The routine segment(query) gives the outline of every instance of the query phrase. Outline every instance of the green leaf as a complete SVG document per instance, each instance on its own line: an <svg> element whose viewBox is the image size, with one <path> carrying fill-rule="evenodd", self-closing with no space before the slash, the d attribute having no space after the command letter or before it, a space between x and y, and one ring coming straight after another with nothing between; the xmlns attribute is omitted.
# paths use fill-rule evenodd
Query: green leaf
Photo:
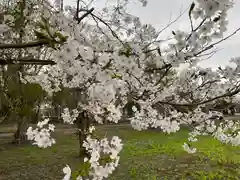
<svg viewBox="0 0 240 180"><path fill-rule="evenodd" d="M86 163L81 164L79 168L78 172L74 173L75 178L77 178L79 176L87 177L89 174L89 170L91 166L92 165L88 162L84 162Z"/></svg>
<svg viewBox="0 0 240 180"><path fill-rule="evenodd" d="M40 23L42 22L37 22L36 25L39 26L43 31L45 28L44 24Z"/></svg>
<svg viewBox="0 0 240 180"><path fill-rule="evenodd" d="M122 76L119 74L113 74L112 77L113 80L115 78L122 79Z"/></svg>
<svg viewBox="0 0 240 180"><path fill-rule="evenodd" d="M63 36L60 32L55 32L54 36L55 38L58 37L59 38L61 42L66 42L68 37L67 36Z"/></svg>
<svg viewBox="0 0 240 180"><path fill-rule="evenodd" d="M46 27L49 23L48 20L44 17L42 15L41 19L45 25Z"/></svg>
<svg viewBox="0 0 240 180"><path fill-rule="evenodd" d="M40 32L36 30L34 30L34 32L38 39L50 39L46 36L47 35L42 32Z"/></svg>

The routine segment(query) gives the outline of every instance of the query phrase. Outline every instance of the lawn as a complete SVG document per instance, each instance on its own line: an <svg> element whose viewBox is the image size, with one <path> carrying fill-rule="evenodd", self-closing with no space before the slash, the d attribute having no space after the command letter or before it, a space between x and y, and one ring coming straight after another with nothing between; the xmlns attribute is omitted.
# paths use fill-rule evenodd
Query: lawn
<svg viewBox="0 0 240 180"><path fill-rule="evenodd" d="M215 180L240 179L240 147L234 147L222 144L218 141L212 139L208 137L202 137L200 141L194 144L198 149L198 153L194 154L189 154L183 151L182 144L187 140L187 131L183 130L175 134L169 135L155 131L145 131L141 132L135 131L126 126L101 126L97 133L100 135L105 135L109 136L116 135L120 136L124 142L124 148L121 155L120 165L113 175L108 179L113 180L156 180L167 179L171 180L178 179L188 179L205 180L203 179ZM69 133L64 135L60 131L54 135L57 140L57 144L47 149L40 149L34 146L28 145L16 145L6 144L11 140L9 136L0 138L0 180L23 180L27 179L34 180L59 180L63 178L62 168L67 164L74 169L78 168L79 162L77 157L78 153L78 148L77 139L75 135Z"/></svg>

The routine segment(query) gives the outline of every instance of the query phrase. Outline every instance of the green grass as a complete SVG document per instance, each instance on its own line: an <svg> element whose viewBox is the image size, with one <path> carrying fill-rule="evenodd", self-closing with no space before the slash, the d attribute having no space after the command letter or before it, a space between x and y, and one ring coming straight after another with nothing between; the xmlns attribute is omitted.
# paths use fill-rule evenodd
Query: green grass
<svg viewBox="0 0 240 180"><path fill-rule="evenodd" d="M220 142L209 137L201 137L200 141L194 144L198 149L198 153L194 154L189 154L183 151L182 145L188 138L187 132L183 130L175 134L167 135L163 133L155 131L145 131L141 132L135 131L126 126L118 127L111 127L100 126L98 132L99 135L105 135L109 136L118 135L123 139L124 144L124 148L121 153L120 166L109 179L114 180L156 180L167 179L171 180L178 179L215 180L240 179L240 147L234 147L222 144ZM79 164L78 156L78 149L77 138L73 135L63 135L59 132L55 134L57 140L57 144L47 149L40 149L34 146L28 145L24 145L18 146L5 143L11 140L6 137L0 139L0 180L14 180L19 179L23 180L27 179L34 180L62 179L63 175L62 168L67 164L73 168L73 170L77 168Z"/></svg>

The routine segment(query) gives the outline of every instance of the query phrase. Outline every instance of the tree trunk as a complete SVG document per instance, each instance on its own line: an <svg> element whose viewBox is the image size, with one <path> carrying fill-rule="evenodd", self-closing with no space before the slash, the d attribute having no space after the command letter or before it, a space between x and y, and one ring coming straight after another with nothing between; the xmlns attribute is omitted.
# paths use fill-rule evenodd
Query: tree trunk
<svg viewBox="0 0 240 180"><path fill-rule="evenodd" d="M12 143L17 144L21 144L27 141L27 134L26 136L27 124L26 119L21 119L20 121L19 119L17 126L17 130L14 135L14 139L13 139Z"/></svg>
<svg viewBox="0 0 240 180"><path fill-rule="evenodd" d="M81 157L86 156L88 155L86 150L83 146L83 143L87 136L86 133L88 130L90 126L90 122L89 117L88 117L86 112L82 112L82 114L81 112L77 118L77 123L78 133L79 149L79 156Z"/></svg>

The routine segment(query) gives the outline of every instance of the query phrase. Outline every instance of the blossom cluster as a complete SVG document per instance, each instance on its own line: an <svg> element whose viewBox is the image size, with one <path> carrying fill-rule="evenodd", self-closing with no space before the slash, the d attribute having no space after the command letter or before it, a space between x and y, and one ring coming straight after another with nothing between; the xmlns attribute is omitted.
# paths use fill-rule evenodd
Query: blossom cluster
<svg viewBox="0 0 240 180"><path fill-rule="evenodd" d="M119 158L120 160L119 154L122 149L123 145L120 140L117 136L113 136L110 142L106 137L100 140L90 137L93 132L93 128L91 128L90 133L87 137L83 144L83 147L86 148L87 152L89 153L89 157L85 157L84 160L84 164L82 164L88 166L87 170L87 174L85 174L77 173L77 180L88 179L99 180L103 180L101 179L106 178L115 170L119 163ZM71 170L69 166L68 165L62 169L65 175L64 180L69 180L71 176Z"/></svg>
<svg viewBox="0 0 240 180"><path fill-rule="evenodd" d="M77 117L78 117L79 113L80 112L76 109L73 109L72 112L72 116L70 113L68 108L64 108L62 114L61 112L61 116L62 118L64 123L73 124Z"/></svg>
<svg viewBox="0 0 240 180"><path fill-rule="evenodd" d="M188 139L189 143L184 143L184 150L190 153L192 153L196 152L196 148L190 148L188 144L194 142L198 141L198 140L197 136L208 135L210 135L217 139L223 143L232 145L233 146L239 146L240 144L240 123L237 121L230 120L226 120L222 119L221 121L215 119L210 120L208 115L212 116L212 111L208 114L205 113L205 119L204 121L202 117L201 119L203 123L200 123L194 127L193 131L189 133L189 137Z"/></svg>
<svg viewBox="0 0 240 180"><path fill-rule="evenodd" d="M83 144L83 145L87 150L90 154L90 158L85 158L85 162L87 162L91 164L90 168L89 175L93 177L93 179L100 179L107 178L115 169L118 166L119 158L120 160L119 153L122 149L123 145L120 140L117 136L113 136L110 142L106 138L102 139L98 142L97 139L93 139L89 136L88 136ZM103 155L108 155L111 161L103 165L99 163L101 153L105 154Z"/></svg>
<svg viewBox="0 0 240 180"><path fill-rule="evenodd" d="M37 123L37 128L33 129L33 127L30 127L28 128L26 133L28 140L34 140L33 145L36 145L41 148L46 148L50 146L51 146L56 143L55 139L51 137L51 133L54 132L55 126L52 124L48 124L49 120L50 119L46 119ZM48 125L47 127L45 126Z"/></svg>
<svg viewBox="0 0 240 180"><path fill-rule="evenodd" d="M157 110L154 109L150 106L145 107L145 109L143 105L140 107L142 108L139 112L135 106L134 105L133 110L135 113L134 117L131 118L131 124L134 129L139 130L144 130L149 128L159 128L164 132L170 133L179 131L180 129L180 123L176 120L178 120L179 114L178 113L174 115L175 111L171 112L172 114L168 116L163 116L158 113Z"/></svg>

